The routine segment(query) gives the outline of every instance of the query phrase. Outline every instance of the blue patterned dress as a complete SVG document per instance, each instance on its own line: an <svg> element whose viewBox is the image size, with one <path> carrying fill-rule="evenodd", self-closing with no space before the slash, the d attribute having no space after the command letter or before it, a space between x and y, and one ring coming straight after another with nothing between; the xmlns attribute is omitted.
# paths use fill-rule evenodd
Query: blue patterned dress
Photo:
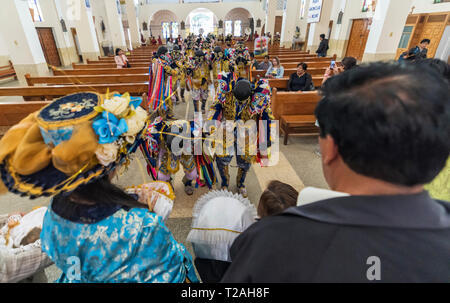
<svg viewBox="0 0 450 303"><path fill-rule="evenodd" d="M182 244L177 243L160 217L146 209L134 208L127 211L121 207L111 215L95 223L89 224L78 223L62 218L50 206L45 216L41 236L42 249L63 272L62 276L56 281L65 283L114 282L162 282L183 283L187 279L192 282L198 282L190 254Z"/></svg>

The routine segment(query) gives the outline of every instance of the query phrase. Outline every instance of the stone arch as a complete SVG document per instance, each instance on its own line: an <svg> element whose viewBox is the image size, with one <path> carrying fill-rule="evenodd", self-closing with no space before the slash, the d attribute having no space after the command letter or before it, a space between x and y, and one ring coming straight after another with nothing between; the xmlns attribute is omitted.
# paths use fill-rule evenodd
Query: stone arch
<svg viewBox="0 0 450 303"><path fill-rule="evenodd" d="M151 15L148 22L149 26L149 33L151 30L151 34L156 37L161 36L161 38L163 38L162 33L162 23L165 22L178 22L178 28L180 31L180 24L179 26L180 21L175 13L169 10L158 10Z"/></svg>
<svg viewBox="0 0 450 303"><path fill-rule="evenodd" d="M224 21L223 19L225 25L225 21L232 21L232 30L234 34L234 25L236 20L240 20L241 22L242 33L240 34L244 34L246 29L250 27L250 24L249 19L252 18L254 19L254 27L256 27L256 20L255 20L253 15L246 9L241 7L237 7L232 9L225 15Z"/></svg>

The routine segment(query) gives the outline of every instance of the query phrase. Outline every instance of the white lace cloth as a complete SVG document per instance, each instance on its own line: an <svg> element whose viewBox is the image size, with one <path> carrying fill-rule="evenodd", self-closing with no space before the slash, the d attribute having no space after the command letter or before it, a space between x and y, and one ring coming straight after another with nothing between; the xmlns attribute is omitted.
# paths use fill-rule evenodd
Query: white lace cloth
<svg viewBox="0 0 450 303"><path fill-rule="evenodd" d="M196 256L200 258L225 261L231 261L229 253L229 250L234 240L255 221L256 213L256 208L248 199L241 196L224 190L218 191L215 190L208 193L199 198L193 209L193 215L192 228L186 240L191 242Z"/></svg>

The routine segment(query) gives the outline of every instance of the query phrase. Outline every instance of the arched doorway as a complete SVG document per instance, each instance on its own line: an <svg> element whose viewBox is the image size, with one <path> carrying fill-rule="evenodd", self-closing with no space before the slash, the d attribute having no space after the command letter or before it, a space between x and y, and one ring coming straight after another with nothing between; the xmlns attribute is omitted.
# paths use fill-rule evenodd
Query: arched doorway
<svg viewBox="0 0 450 303"><path fill-rule="evenodd" d="M189 13L186 22L187 28L189 29L189 33L192 33L197 36L201 33L204 37L209 33L217 34L217 30L218 22L217 18L214 13L210 10L205 8L198 8Z"/></svg>
<svg viewBox="0 0 450 303"><path fill-rule="evenodd" d="M247 9L241 8L234 8L227 13L225 17L224 26L224 35L232 34L234 36L242 36L246 33L249 33L249 29L251 32L251 27L250 20L252 17L251 13Z"/></svg>

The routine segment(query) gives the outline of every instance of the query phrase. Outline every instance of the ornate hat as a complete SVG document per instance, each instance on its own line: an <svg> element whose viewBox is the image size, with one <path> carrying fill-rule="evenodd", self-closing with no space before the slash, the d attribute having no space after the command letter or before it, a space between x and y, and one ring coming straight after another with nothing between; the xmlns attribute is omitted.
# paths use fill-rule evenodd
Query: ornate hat
<svg viewBox="0 0 450 303"><path fill-rule="evenodd" d="M0 193L8 190L14 193L35 198L41 196L50 196L75 190L78 186L86 184L108 174L117 167L127 162L129 154L135 151L141 142L141 135L147 123L147 112L139 106L142 98L133 98L126 94L122 95L110 93L103 95L87 92L69 95L56 100L37 112L31 114L9 130L0 141Z"/></svg>

